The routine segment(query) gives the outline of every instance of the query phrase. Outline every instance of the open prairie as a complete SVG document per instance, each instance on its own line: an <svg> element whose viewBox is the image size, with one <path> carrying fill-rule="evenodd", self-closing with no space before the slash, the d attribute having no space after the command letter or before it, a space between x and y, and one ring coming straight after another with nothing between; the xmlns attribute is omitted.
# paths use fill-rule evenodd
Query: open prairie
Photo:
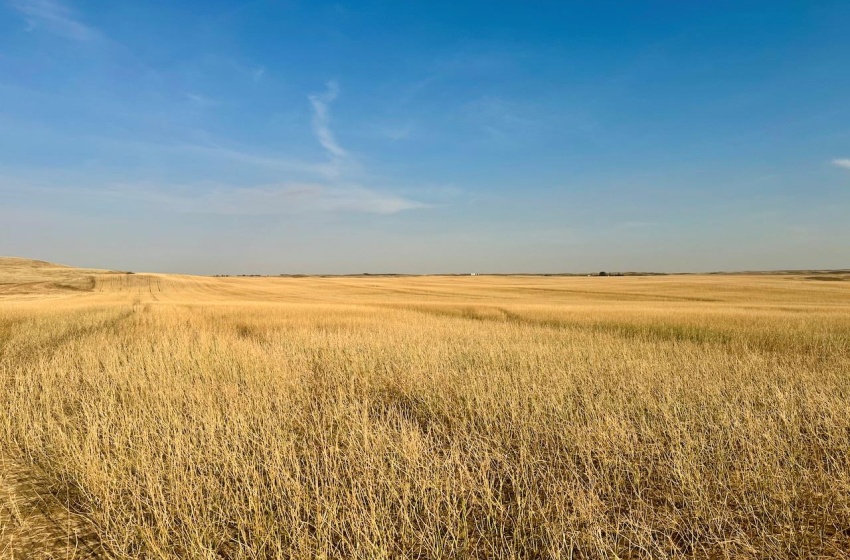
<svg viewBox="0 0 850 560"><path fill-rule="evenodd" d="M277 558L837 558L850 556L850 281L842 276L766 275L623 277L214 278L76 269L17 259L0 259L0 556L14 558L266 559Z"/></svg>

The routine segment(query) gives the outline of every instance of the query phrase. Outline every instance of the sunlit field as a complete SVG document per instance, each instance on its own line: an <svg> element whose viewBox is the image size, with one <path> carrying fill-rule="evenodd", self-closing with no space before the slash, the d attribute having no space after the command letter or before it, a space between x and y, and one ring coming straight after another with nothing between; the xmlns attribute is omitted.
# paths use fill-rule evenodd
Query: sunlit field
<svg viewBox="0 0 850 560"><path fill-rule="evenodd" d="M850 556L850 279L844 276L771 275L623 277L492 277L214 278L70 269L0 258L0 557L25 558L263 559L268 558L837 558ZM42 496L45 507L22 507L28 494Z"/></svg>

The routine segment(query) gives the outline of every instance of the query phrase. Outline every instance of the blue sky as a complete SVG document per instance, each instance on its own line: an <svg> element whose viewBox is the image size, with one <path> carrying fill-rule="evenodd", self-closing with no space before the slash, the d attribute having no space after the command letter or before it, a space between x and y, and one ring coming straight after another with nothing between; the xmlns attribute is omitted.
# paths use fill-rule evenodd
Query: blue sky
<svg viewBox="0 0 850 560"><path fill-rule="evenodd" d="M850 267L850 2L659 2L381 2L227 1L119 2L71 0L0 0L0 252L84 266L187 273L572 272L607 270L694 271Z"/></svg>

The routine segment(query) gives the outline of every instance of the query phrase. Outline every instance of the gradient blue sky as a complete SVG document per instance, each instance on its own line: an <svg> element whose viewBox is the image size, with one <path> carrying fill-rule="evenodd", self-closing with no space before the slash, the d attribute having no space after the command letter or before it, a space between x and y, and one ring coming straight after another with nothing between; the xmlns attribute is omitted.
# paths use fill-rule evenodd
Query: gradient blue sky
<svg viewBox="0 0 850 560"><path fill-rule="evenodd" d="M690 271L850 267L850 1L444 2L169 1L0 0L0 254L26 256L84 266L188 273L539 272L618 270Z"/></svg>

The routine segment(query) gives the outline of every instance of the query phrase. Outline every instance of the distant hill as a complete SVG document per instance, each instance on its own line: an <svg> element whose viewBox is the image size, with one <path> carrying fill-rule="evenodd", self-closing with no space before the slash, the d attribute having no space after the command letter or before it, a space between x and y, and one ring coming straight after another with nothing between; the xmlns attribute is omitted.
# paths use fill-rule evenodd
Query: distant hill
<svg viewBox="0 0 850 560"><path fill-rule="evenodd" d="M46 292L87 291L94 289L96 275L109 273L109 270L77 268L65 265L40 260L15 257L0 257L0 296L14 294L42 294Z"/></svg>
<svg viewBox="0 0 850 560"><path fill-rule="evenodd" d="M9 267L32 268L74 268L69 266L45 261L20 257L0 257L0 267L5 268Z"/></svg>

